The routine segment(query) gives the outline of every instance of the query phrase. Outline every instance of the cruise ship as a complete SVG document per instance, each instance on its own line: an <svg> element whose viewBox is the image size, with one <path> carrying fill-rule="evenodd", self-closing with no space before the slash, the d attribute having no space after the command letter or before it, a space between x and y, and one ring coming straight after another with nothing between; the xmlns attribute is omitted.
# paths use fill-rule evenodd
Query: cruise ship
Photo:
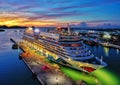
<svg viewBox="0 0 120 85"><path fill-rule="evenodd" d="M26 44L26 45L35 49L47 58L51 58L55 60L60 59L61 59L67 62L74 67L80 69L78 68L82 69L81 68L88 71L89 72L91 72L97 69L108 65L102 60L102 56L101 58L99 58L93 55L91 51L86 47L81 38L78 34L72 31L71 31L69 27L67 28L59 28L61 27L53 28L36 28L28 27L24 32L23 38L22 39L22 43Z"/></svg>

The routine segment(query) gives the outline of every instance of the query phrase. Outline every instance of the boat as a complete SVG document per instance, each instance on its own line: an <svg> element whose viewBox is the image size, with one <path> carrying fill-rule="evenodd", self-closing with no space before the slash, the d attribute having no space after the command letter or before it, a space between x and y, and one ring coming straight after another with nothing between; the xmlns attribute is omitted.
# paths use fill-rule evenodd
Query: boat
<svg viewBox="0 0 120 85"><path fill-rule="evenodd" d="M92 41L88 40L90 41L84 40L84 43L92 46L98 46L100 44L96 42L94 41Z"/></svg>
<svg viewBox="0 0 120 85"><path fill-rule="evenodd" d="M72 31L71 31L69 27L67 28L59 28L61 27L55 28L36 28L28 27L24 32L24 34L21 42L28 46L28 47L33 48L41 54L45 56L45 57L53 60L58 60L59 58L67 62L74 68L81 69L81 68L89 72L91 72L99 68L107 66L107 63L103 61L99 58L93 55L92 53L83 42L82 38L77 34ZM53 58L50 58L51 57Z"/></svg>
<svg viewBox="0 0 120 85"><path fill-rule="evenodd" d="M95 38L83 38L85 37L82 38L84 43L92 46L98 46L99 45L99 41Z"/></svg>
<svg viewBox="0 0 120 85"><path fill-rule="evenodd" d="M5 30L4 29L0 29L0 32L4 32Z"/></svg>

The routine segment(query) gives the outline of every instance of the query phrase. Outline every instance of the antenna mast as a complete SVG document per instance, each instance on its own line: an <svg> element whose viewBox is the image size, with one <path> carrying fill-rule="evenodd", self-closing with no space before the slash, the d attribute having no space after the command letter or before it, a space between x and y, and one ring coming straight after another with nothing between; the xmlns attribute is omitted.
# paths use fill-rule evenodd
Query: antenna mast
<svg viewBox="0 0 120 85"><path fill-rule="evenodd" d="M67 23L68 33L70 35L71 35L70 26L69 28L69 23Z"/></svg>

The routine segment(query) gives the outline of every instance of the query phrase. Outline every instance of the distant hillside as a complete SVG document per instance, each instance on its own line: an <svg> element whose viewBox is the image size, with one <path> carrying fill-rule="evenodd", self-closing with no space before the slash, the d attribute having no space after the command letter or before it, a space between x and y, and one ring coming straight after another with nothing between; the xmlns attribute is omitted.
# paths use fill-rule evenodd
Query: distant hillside
<svg viewBox="0 0 120 85"><path fill-rule="evenodd" d="M115 30L119 30L120 32L120 28L84 28L78 27L80 28L73 28L73 27L70 29L75 30L90 30L103 31L108 31Z"/></svg>
<svg viewBox="0 0 120 85"><path fill-rule="evenodd" d="M14 28L18 29L22 29L23 27L23 29L27 27L17 26L10 26L12 27L4 26L0 26L0 29L14 29Z"/></svg>

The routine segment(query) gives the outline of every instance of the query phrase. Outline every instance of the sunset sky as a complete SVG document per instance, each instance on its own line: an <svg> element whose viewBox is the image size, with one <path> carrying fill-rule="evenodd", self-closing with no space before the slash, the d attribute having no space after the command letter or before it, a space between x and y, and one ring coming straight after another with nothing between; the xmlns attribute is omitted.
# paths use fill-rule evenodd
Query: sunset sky
<svg viewBox="0 0 120 85"><path fill-rule="evenodd" d="M0 0L0 25L4 25L11 26L15 25L22 26L47 26L58 25L63 25L67 23L73 24L77 24L81 22L85 22L89 24L94 24L92 25L107 23L116 24L120 24L120 0Z"/></svg>

